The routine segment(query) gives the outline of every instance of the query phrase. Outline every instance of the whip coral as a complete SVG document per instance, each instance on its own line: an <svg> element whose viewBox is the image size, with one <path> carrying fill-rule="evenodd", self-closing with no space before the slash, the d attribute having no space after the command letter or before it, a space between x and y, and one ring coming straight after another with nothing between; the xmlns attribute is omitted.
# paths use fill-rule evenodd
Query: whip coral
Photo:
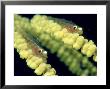
<svg viewBox="0 0 110 89"><path fill-rule="evenodd" d="M56 76L57 71L53 68L52 68L51 64L47 64L48 59L47 52L44 48L44 47L48 49L49 49L50 52L54 54L56 53L57 56L60 60L62 62L67 66L68 66L68 69L73 73L80 76L89 75L96 75L97 73L97 69L95 65L93 65L89 59L90 58L92 58L94 62L97 62L97 48L94 42L93 41L88 39L83 36L83 29L75 24L66 20L55 18L49 16L43 15L36 15L30 20L24 17L18 16L20 15L15 15L14 22L14 28L15 26L14 35L14 46L17 50L21 58L21 59L25 59L27 64L30 68L35 70L34 73L38 75L49 76Z"/></svg>

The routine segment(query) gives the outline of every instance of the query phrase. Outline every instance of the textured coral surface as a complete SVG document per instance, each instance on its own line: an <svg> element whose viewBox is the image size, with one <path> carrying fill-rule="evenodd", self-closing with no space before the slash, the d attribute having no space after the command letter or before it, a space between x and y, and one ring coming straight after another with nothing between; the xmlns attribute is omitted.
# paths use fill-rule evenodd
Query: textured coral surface
<svg viewBox="0 0 110 89"><path fill-rule="evenodd" d="M97 74L97 44L96 46L97 41L88 36L87 35L85 28L83 28L78 25L77 25L71 21L65 19L57 18L51 16L45 15L32 15L34 16L30 19L25 17L23 17L20 15L15 15L14 18L14 37L15 57L15 61L21 61L21 66L23 61L25 63L23 64L24 68L26 68L22 71L28 71L27 74L32 75L52 76L63 75L73 75L82 76L93 75L93 76ZM17 69L15 66L15 71L15 75L21 75L23 74L17 71L16 70ZM28 70L29 67L32 70ZM30 71L33 71L33 73L30 73ZM95 29L94 32L97 32ZM92 33L88 33L91 34L92 36ZM91 37L96 37L94 36L93 36ZM24 66L24 65L28 65L26 66ZM22 59L24 60L19 60Z"/></svg>

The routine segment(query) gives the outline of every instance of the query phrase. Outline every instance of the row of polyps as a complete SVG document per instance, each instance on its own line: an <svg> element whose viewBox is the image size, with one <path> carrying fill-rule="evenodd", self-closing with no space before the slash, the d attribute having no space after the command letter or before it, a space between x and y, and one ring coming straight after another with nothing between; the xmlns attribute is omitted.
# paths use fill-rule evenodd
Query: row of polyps
<svg viewBox="0 0 110 89"><path fill-rule="evenodd" d="M30 49L30 44L27 44L30 42L26 42L28 41L24 38L23 37L21 34L22 33L16 32L14 32L14 39L15 37L14 43L14 47L17 48L18 52L19 52L20 56L22 59L26 59L27 64L30 68L35 69L35 73L38 75L44 74L45 75L50 76L48 75L52 76L50 75L55 75L56 72L54 68L51 68L51 66L49 66L49 64L44 63L43 58L40 58L34 55L33 56L33 52L31 48Z"/></svg>
<svg viewBox="0 0 110 89"><path fill-rule="evenodd" d="M38 16L40 15L36 16L31 20L33 28L35 28L38 35L39 34L43 32L45 32L51 34L52 37L53 35L56 39L60 39L65 43L63 44L67 44L73 46L73 48L77 50L81 49L81 52L86 55L88 56L86 57L92 57L90 56L94 55L93 59L96 61L96 54L97 56L96 51L96 46L92 40L88 41L86 38L85 40L83 36L79 36L79 34L77 33L69 33L67 28L63 28L62 30L62 26L54 21L50 20L47 20L49 19L45 17L47 16Z"/></svg>
<svg viewBox="0 0 110 89"><path fill-rule="evenodd" d="M67 46L69 45L62 44L64 43L59 40L56 40L55 38L48 36L51 35L46 33L44 34L43 32L42 34L38 36L39 40L40 40L42 45L49 49L51 53L57 53L57 55L60 59L61 61L65 63L68 67L70 71L71 71L77 75L88 75L89 73L92 75L95 75L96 73L96 67L94 67L92 63L88 60L89 59L81 54L81 53L74 49L70 49L72 48ZM82 65L85 66L86 66L86 70L82 70L80 67L80 63L81 62L82 62ZM90 69L92 72L90 73ZM80 62L77 62L77 61L81 61ZM86 59L86 63L85 61Z"/></svg>
<svg viewBox="0 0 110 89"><path fill-rule="evenodd" d="M15 36L16 41L15 40L16 47L18 50L19 48L19 53L21 58L24 59L26 59L27 64L31 69L35 69L35 73L38 75L42 75L44 72L44 75L55 75L55 69L50 67L52 66L51 65L44 63L43 59L34 55L33 54L31 48L29 48L28 43L26 41L26 40L21 37L23 36L20 36L19 32L18 35ZM26 42L28 44L26 46ZM16 42L17 41L17 44ZM24 45L25 44L25 47ZM47 70L49 71L46 71Z"/></svg>

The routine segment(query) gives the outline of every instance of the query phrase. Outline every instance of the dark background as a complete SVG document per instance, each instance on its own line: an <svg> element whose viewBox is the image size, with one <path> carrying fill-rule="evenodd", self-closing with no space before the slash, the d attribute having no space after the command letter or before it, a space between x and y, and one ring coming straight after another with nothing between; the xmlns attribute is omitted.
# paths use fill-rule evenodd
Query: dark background
<svg viewBox="0 0 110 89"><path fill-rule="evenodd" d="M83 28L83 32L84 36L85 37L94 41L97 46L97 14L47 14L45 15L50 16L58 18L62 18L73 22ZM19 55L16 50L15 48L14 50L14 75L17 76L35 76L33 75L37 76L34 74L34 70L33 70L27 67L29 66L26 65L26 61L21 59L21 61ZM61 76L73 76L73 75L68 69L68 67L64 66L66 65L59 61L59 59L57 57L49 52L48 53L48 63L52 65L52 68L53 66L56 70L58 75ZM20 14L21 16L26 17L30 19L35 15L33 14Z"/></svg>

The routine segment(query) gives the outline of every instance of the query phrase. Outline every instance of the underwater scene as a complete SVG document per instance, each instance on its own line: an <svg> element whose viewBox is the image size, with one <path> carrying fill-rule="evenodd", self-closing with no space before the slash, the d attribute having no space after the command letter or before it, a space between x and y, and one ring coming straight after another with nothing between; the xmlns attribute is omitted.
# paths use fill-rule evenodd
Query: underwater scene
<svg viewBox="0 0 110 89"><path fill-rule="evenodd" d="M97 14L15 14L14 17L14 76L97 76Z"/></svg>

